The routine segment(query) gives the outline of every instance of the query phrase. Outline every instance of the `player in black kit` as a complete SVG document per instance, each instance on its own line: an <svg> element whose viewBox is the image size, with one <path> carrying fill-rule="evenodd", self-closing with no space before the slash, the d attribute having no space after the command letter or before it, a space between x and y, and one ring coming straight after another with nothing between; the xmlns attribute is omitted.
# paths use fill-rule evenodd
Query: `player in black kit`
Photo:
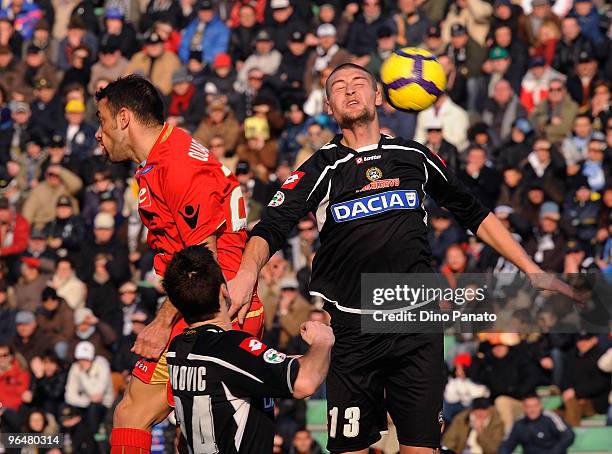
<svg viewBox="0 0 612 454"><path fill-rule="evenodd" d="M443 373L443 338L441 334L366 334L361 332L360 287L361 273L432 273L430 248L427 239L427 214L423 202L427 195L452 212L460 223L530 276L534 285L572 295L572 288L551 276L545 276L493 214L474 197L430 150L415 141L389 137L380 133L376 109L383 101L372 75L359 65L346 64L335 68L326 83L328 113L336 119L343 132L317 152L285 181L266 209L245 250L240 269L228 286L233 304L229 314L238 313L240 319L248 310L248 302L259 272L272 254L282 246L295 224L309 212L315 212L321 243L313 262L310 292L324 299L336 338L328 379L328 448L332 453L347 452L365 453L386 428L387 410L396 425L402 454L431 453L440 446L439 414L442 403Z"/></svg>
<svg viewBox="0 0 612 454"><path fill-rule="evenodd" d="M318 322L305 322L301 328L301 336L311 348L303 357L290 357L267 346L257 339L244 332L231 329L232 325L228 314L229 302L227 289L222 272L213 255L204 245L189 247L175 254L168 267L164 279L164 287L171 301L184 317L189 326L182 334L174 338L168 349L167 360L176 418L191 454L258 454L272 452L275 429L273 413L273 397L304 398L315 392L327 374L334 337L330 327Z"/></svg>

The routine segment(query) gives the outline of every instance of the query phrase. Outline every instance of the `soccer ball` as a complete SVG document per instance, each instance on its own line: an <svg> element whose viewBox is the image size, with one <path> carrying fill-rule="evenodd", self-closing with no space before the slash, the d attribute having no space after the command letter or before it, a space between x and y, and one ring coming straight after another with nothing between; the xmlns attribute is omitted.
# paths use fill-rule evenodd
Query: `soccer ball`
<svg viewBox="0 0 612 454"><path fill-rule="evenodd" d="M389 103L398 110L411 112L424 110L433 104L442 93L446 84L446 77L443 67L432 53L421 48L407 47L394 51L392 55L383 62L380 73L385 95Z"/></svg>

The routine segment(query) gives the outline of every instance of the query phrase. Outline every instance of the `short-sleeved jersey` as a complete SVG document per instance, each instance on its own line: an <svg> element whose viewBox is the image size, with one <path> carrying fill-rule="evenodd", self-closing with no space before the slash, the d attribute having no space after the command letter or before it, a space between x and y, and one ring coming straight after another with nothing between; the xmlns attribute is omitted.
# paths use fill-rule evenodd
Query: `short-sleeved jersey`
<svg viewBox="0 0 612 454"><path fill-rule="evenodd" d="M167 355L167 360L171 386L175 402L175 415L192 453L202 454L217 453L231 454L264 453L272 452L275 429L272 397L287 398L292 397L294 384L299 370L299 361L264 345L260 340L241 331L232 330L226 331L214 325L204 325L196 328L187 329L172 340Z"/></svg>
<svg viewBox="0 0 612 454"><path fill-rule="evenodd" d="M294 225L310 211L316 214L321 244L314 259L309 293L322 297L333 319L348 324L360 324L361 273L432 273L430 248L427 238L427 213L424 201L428 195L438 204L449 209L463 227L475 232L489 212L446 167L439 157L418 142L381 135L379 143L355 150L341 144L342 135L338 135L310 158L284 182L265 210L261 220L253 230L252 235L261 237L269 243L271 253L281 248Z"/></svg>
<svg viewBox="0 0 612 454"><path fill-rule="evenodd" d="M166 268L174 253L188 246L202 243L208 237L217 231L217 246L219 262L226 279L231 279L238 269L246 239L246 210L239 183L229 170L224 166L203 146L197 142L184 130L165 124L146 161L139 166L136 177L139 186L138 205L140 216L145 226L149 229L148 244L156 252L154 266L158 275L163 276Z"/></svg>

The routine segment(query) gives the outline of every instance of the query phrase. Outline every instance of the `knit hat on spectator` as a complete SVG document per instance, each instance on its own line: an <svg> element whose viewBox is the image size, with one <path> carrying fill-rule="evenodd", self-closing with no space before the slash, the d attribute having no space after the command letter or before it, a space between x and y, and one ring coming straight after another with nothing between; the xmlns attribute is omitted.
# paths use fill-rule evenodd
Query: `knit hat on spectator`
<svg viewBox="0 0 612 454"><path fill-rule="evenodd" d="M540 55L536 55L532 57L531 57L529 61L529 65L528 65L530 69L536 67L542 67L547 65L546 61L544 57Z"/></svg>
<svg viewBox="0 0 612 454"><path fill-rule="evenodd" d="M560 214L559 207L556 203L551 201L547 201L542 204L540 208L539 217L541 219L552 219L558 221L560 218Z"/></svg>
<svg viewBox="0 0 612 454"><path fill-rule="evenodd" d="M296 278L292 276L291 276L283 278L280 282L279 287L282 290L294 290L299 288L299 284Z"/></svg>
<svg viewBox="0 0 612 454"><path fill-rule="evenodd" d="M289 42L299 43L303 43L305 40L305 35L302 31L296 30L291 34L289 38Z"/></svg>
<svg viewBox="0 0 612 454"><path fill-rule="evenodd" d="M69 101L66 105L65 110L66 113L84 113L86 109L84 102L78 99L74 99Z"/></svg>
<svg viewBox="0 0 612 454"><path fill-rule="evenodd" d="M481 409L487 409L491 407L491 403L489 399L484 397L474 398L470 407L472 410Z"/></svg>
<svg viewBox="0 0 612 454"><path fill-rule="evenodd" d="M567 241L566 246L566 253L570 254L571 253L575 253L583 251L580 245L580 244L576 239L572 238Z"/></svg>
<svg viewBox="0 0 612 454"><path fill-rule="evenodd" d="M75 346L74 356L76 360L86 360L93 361L95 358L95 347L91 342L87 341L81 341Z"/></svg>
<svg viewBox="0 0 612 454"><path fill-rule="evenodd" d="M249 117L245 119L244 125L245 137L247 139L257 138L261 139L268 140L270 136L268 121L264 118L258 117Z"/></svg>
<svg viewBox="0 0 612 454"><path fill-rule="evenodd" d="M433 24L435 25L430 25L427 30L426 35L428 37L441 37L441 27L437 24Z"/></svg>
<svg viewBox="0 0 612 454"><path fill-rule="evenodd" d="M593 53L587 50L581 50L578 56L577 63L587 63L595 60Z"/></svg>
<svg viewBox="0 0 612 454"><path fill-rule="evenodd" d="M510 56L508 50L499 46L495 46L490 50L489 55L489 59L492 60L502 59L509 58Z"/></svg>
<svg viewBox="0 0 612 454"><path fill-rule="evenodd" d="M197 10L212 10L214 6L212 1L210 0L200 0L197 4Z"/></svg>
<svg viewBox="0 0 612 454"><path fill-rule="evenodd" d="M469 368L471 366L472 360L471 355L468 353L461 353L456 355L453 361L453 362L454 367L461 366L465 368Z"/></svg>
<svg viewBox="0 0 612 454"><path fill-rule="evenodd" d="M227 103L224 99L223 97L218 96L214 96L209 102L207 108L207 113L210 114L210 112L217 110L227 111L228 109Z"/></svg>
<svg viewBox="0 0 612 454"><path fill-rule="evenodd" d="M524 134L526 135L532 132L533 128L531 124L527 119L523 118L519 118L514 122L513 127L515 127Z"/></svg>
<svg viewBox="0 0 612 454"><path fill-rule="evenodd" d="M122 11L118 8L107 8L104 17L106 19L119 19L123 20L124 19L124 15Z"/></svg>
<svg viewBox="0 0 612 454"><path fill-rule="evenodd" d="M130 281L127 281L119 287L119 292L120 294L125 293L133 293L137 292L138 288L136 284Z"/></svg>
<svg viewBox="0 0 612 454"><path fill-rule="evenodd" d="M271 9L283 9L287 8L291 6L290 0L271 0L270 5Z"/></svg>
<svg viewBox="0 0 612 454"><path fill-rule="evenodd" d="M331 24L327 23L323 24L322 24L317 28L316 35L319 38L334 36L334 38L337 34L337 31L335 26Z"/></svg>
<svg viewBox="0 0 612 454"><path fill-rule="evenodd" d="M235 175L237 176L245 174L248 174L250 171L250 167L248 162L246 161L238 161L236 165Z"/></svg>
<svg viewBox="0 0 612 454"><path fill-rule="evenodd" d="M43 291L41 296L41 300L44 302L50 299L57 300L58 298L57 292L54 288L47 286Z"/></svg>
<svg viewBox="0 0 612 454"><path fill-rule="evenodd" d="M466 28L462 24L456 23L451 26L451 31L450 33L452 37L464 35L466 34Z"/></svg>
<svg viewBox="0 0 612 454"><path fill-rule="evenodd" d="M66 145L65 138L60 134L55 134L51 137L50 141L49 146L51 148L62 148Z"/></svg>
<svg viewBox="0 0 612 454"><path fill-rule="evenodd" d="M570 179L570 186L572 189L572 191L576 191L580 189L586 188L590 189L590 188L587 177L581 173L579 173L575 175Z"/></svg>
<svg viewBox="0 0 612 454"><path fill-rule="evenodd" d="M79 308L74 311L74 321L75 325L79 325L83 323L88 317L90 317L94 316L94 315L91 309L86 307L81 307L83 308Z"/></svg>
<svg viewBox="0 0 612 454"><path fill-rule="evenodd" d="M15 320L16 325L17 324L27 324L34 323L36 319L35 314L31 311L24 310L17 312Z"/></svg>
<svg viewBox="0 0 612 454"><path fill-rule="evenodd" d="M159 35L155 32L150 32L145 35L145 44L151 45L152 44L158 44L163 42L163 41Z"/></svg>
<svg viewBox="0 0 612 454"><path fill-rule="evenodd" d="M41 260L38 258L27 256L21 258L21 262L25 264L27 267L35 269L40 269L41 264Z"/></svg>
<svg viewBox="0 0 612 454"><path fill-rule="evenodd" d="M39 146L40 147L44 147L46 144L44 137L37 133L30 133L26 135L25 136L24 142L26 145L30 144L34 144Z"/></svg>
<svg viewBox="0 0 612 454"><path fill-rule="evenodd" d="M34 44L30 44L27 48L26 53L29 54L35 54L43 52L43 49L40 47Z"/></svg>
<svg viewBox="0 0 612 454"><path fill-rule="evenodd" d="M189 53L189 60L197 60L198 62L202 62L202 50L200 49L191 49Z"/></svg>
<svg viewBox="0 0 612 454"><path fill-rule="evenodd" d="M500 205L496 207L495 206L494 213L498 218L502 219L506 219L508 218L510 214L514 213L514 209L510 206L506 205Z"/></svg>
<svg viewBox="0 0 612 454"><path fill-rule="evenodd" d="M44 229L38 228L33 228L31 231L30 235L30 239L35 240L46 240L47 236L43 230Z"/></svg>
<svg viewBox="0 0 612 454"><path fill-rule="evenodd" d="M94 229L113 229L115 226L115 220L111 214L105 212L101 212L96 215L94 219Z"/></svg>
<svg viewBox="0 0 612 454"><path fill-rule="evenodd" d="M26 102L20 101L11 101L9 104L9 108L12 112L17 113L27 113L31 112L30 106Z"/></svg>
<svg viewBox="0 0 612 454"><path fill-rule="evenodd" d="M217 69L218 68L224 68L231 67L232 64L232 60L230 55L226 53L218 53L213 62L213 68Z"/></svg>
<svg viewBox="0 0 612 454"><path fill-rule="evenodd" d="M67 196L60 196L57 201L57 202L56 206L59 207L63 206L65 207L67 206L72 207L72 203L70 198Z"/></svg>
<svg viewBox="0 0 612 454"><path fill-rule="evenodd" d="M70 419L79 416L81 416L81 410L77 408L67 404L62 404L60 407L59 414L59 418L61 421Z"/></svg>
<svg viewBox="0 0 612 454"><path fill-rule="evenodd" d="M105 54L113 53L120 49L120 45L121 45L119 37L114 35L108 35L103 38L101 44L100 42L99 52Z"/></svg>
<svg viewBox="0 0 612 454"><path fill-rule="evenodd" d="M425 125L424 125L426 130L428 131L433 130L437 130L441 131L443 128L442 123L440 118L433 116L435 117L430 117L426 118Z"/></svg>
<svg viewBox="0 0 612 454"><path fill-rule="evenodd" d="M188 83L192 82L193 78L189 73L185 67L180 68L172 74L172 84L175 85L182 83Z"/></svg>
<svg viewBox="0 0 612 454"><path fill-rule="evenodd" d="M51 88L49 89L55 88L55 85L53 80L43 77L38 79L35 82L35 88L38 89Z"/></svg>

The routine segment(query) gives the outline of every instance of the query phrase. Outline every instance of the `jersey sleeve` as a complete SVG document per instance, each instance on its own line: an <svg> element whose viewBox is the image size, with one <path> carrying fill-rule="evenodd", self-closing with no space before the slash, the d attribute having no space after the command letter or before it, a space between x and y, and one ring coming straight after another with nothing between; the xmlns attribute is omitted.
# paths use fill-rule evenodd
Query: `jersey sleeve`
<svg viewBox="0 0 612 454"><path fill-rule="evenodd" d="M177 158L176 162L167 166L163 190L165 201L175 222L182 241L186 246L200 244L220 228L227 220L226 202L237 185L224 173L221 165L215 161L204 161L200 153L199 158L185 157Z"/></svg>
<svg viewBox="0 0 612 454"><path fill-rule="evenodd" d="M427 148L417 143L418 147L422 154L426 177L425 191L439 205L446 208L452 213L463 228L468 229L475 233L483 220L489 214L490 210L483 205L465 186L452 171L448 169L443 161L436 155Z"/></svg>
<svg viewBox="0 0 612 454"><path fill-rule="evenodd" d="M330 176L329 168L323 155L326 150L319 150L305 162L285 180L281 187L275 194L264 211L260 221L253 229L252 236L258 236L264 239L268 243L271 255L282 247L294 226L306 215L317 208L327 191Z"/></svg>
<svg viewBox="0 0 612 454"><path fill-rule="evenodd" d="M231 333L233 338L228 351L228 358L234 366L234 373L228 375L224 381L232 393L238 397L245 396L253 396L287 398L291 398L293 394L293 387L299 371L299 361L295 357L290 357L264 344L258 339L240 331L236 331Z"/></svg>

